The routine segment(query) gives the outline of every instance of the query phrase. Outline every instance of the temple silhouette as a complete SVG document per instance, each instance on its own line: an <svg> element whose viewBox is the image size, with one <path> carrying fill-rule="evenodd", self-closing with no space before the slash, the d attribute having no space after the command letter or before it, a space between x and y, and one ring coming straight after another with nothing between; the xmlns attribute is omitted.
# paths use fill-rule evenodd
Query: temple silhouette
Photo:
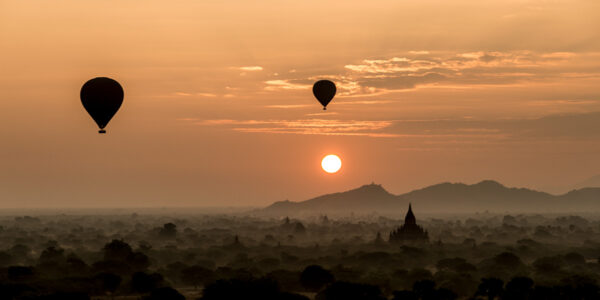
<svg viewBox="0 0 600 300"><path fill-rule="evenodd" d="M429 242L428 233L420 226L416 224L416 218L412 210L411 204L409 203L408 211L405 217L405 223L401 226L391 232L389 236L389 243L398 243L402 244L409 243L414 243Z"/></svg>

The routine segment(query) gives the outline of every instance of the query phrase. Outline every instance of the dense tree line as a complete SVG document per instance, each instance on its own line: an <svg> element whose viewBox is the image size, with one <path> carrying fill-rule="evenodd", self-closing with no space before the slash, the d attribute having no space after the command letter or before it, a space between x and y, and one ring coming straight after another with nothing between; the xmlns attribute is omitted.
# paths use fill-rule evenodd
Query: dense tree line
<svg viewBox="0 0 600 300"><path fill-rule="evenodd" d="M126 296L144 299L310 299L322 300L345 299L600 299L598 283L600 276L600 221L574 216L482 216L463 219L430 219L423 223L430 233L431 241L425 244L403 245L389 243L380 237L402 222L377 216L332 219L324 216L304 219L264 219L245 216L192 216L177 218L162 216L141 216L136 214L116 216L78 216L0 217L0 224L0 295L0 299L118 299Z"/></svg>

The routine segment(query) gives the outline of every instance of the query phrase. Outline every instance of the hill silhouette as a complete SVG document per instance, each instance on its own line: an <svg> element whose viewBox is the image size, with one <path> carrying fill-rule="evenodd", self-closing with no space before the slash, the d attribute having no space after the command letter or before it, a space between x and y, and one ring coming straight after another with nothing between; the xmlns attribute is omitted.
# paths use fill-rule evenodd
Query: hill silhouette
<svg viewBox="0 0 600 300"><path fill-rule="evenodd" d="M586 179L580 182L579 182L572 186L572 189L578 189L594 187L600 187L600 174L599 174Z"/></svg>
<svg viewBox="0 0 600 300"><path fill-rule="evenodd" d="M490 179L471 185L460 183L444 183L438 184L399 195L391 194L380 185L376 184L365 185L355 189L343 192L325 195L299 202L284 201L276 202L260 211L261 213L277 215L292 215L306 213L346 213L353 212L363 214L375 212L382 213L391 213L405 211L410 201L419 212L432 213L468 213L489 211L490 212L526 212L549 213L572 212L600 212L600 188L584 188L561 195L556 195L524 188L510 188Z"/></svg>
<svg viewBox="0 0 600 300"><path fill-rule="evenodd" d="M357 212L368 212L375 211L380 208L392 208L397 210L405 207L403 202L396 196L386 191L381 185L373 184L368 184L355 189L343 192L323 195L315 198L300 202L283 201L274 203L263 210L270 213L285 213L288 211L296 211L300 212L304 211L311 212L325 211L348 212L354 211Z"/></svg>

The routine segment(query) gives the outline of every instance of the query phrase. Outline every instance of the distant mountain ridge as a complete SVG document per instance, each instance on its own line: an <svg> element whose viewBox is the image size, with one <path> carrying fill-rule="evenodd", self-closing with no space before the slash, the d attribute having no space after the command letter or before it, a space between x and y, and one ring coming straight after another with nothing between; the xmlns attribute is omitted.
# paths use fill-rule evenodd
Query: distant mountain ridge
<svg viewBox="0 0 600 300"><path fill-rule="evenodd" d="M492 180L486 180L471 185L460 183L441 183L399 195L391 194L378 184L368 184L355 189L343 192L324 195L300 202L283 201L277 202L263 209L261 213L280 215L288 215L306 213L342 213L355 212L360 214L375 212L385 213L405 211L410 201L417 211L429 213L467 213L488 211L493 212L537 212L541 213L580 212L600 212L600 188L585 188L572 191L562 195L556 195L525 188L510 188Z"/></svg>
<svg viewBox="0 0 600 300"><path fill-rule="evenodd" d="M593 176L573 185L571 189L578 189L589 188L600 187L600 175L597 175Z"/></svg>

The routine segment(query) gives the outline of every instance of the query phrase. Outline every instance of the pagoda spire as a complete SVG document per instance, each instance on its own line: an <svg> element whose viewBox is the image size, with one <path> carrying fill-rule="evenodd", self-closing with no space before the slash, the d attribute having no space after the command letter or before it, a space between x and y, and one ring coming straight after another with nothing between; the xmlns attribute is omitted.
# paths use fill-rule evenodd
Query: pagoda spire
<svg viewBox="0 0 600 300"><path fill-rule="evenodd" d="M412 211L411 203L409 203L409 208L405 218L405 225L412 224L416 224L416 219L413 212Z"/></svg>

